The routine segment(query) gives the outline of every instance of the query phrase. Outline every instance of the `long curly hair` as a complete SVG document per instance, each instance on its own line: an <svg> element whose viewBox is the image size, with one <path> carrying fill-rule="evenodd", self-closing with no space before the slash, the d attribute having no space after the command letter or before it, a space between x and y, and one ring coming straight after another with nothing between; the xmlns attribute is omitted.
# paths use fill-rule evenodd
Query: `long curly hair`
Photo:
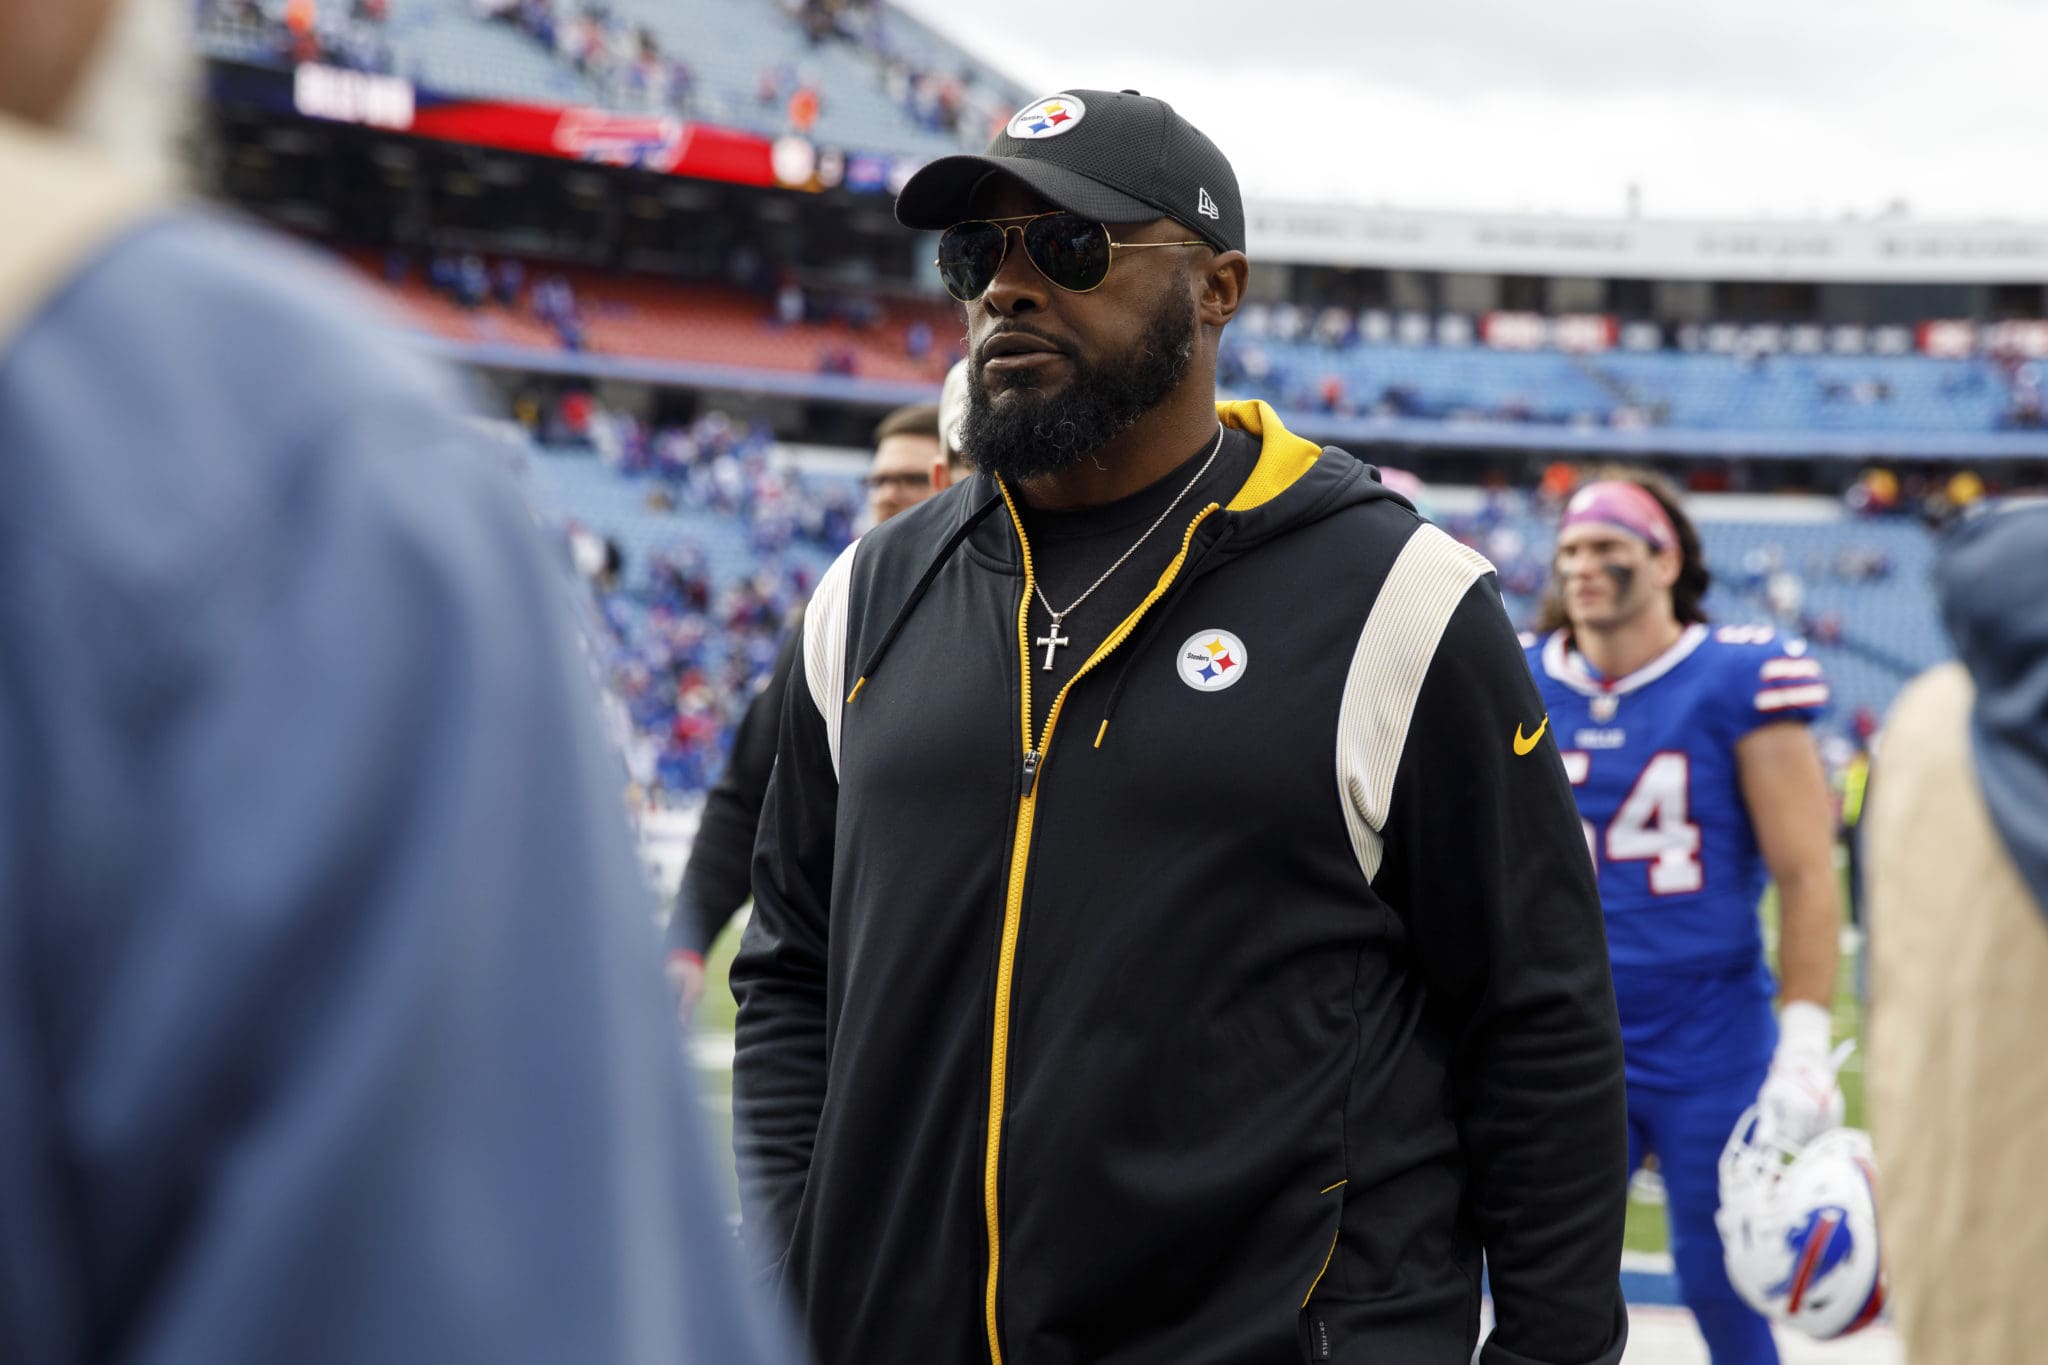
<svg viewBox="0 0 2048 1365"><path fill-rule="evenodd" d="M1654 471L1630 466L1607 466L1595 471L1586 482L1623 481L1634 483L1655 498L1673 523L1681 556L1680 573L1671 590L1674 614L1680 625L1705 624L1708 619L1703 604L1711 583L1711 575L1706 565L1697 529L1683 509L1679 490L1671 481ZM1554 567L1539 610L1537 629L1540 635L1571 627Z"/></svg>

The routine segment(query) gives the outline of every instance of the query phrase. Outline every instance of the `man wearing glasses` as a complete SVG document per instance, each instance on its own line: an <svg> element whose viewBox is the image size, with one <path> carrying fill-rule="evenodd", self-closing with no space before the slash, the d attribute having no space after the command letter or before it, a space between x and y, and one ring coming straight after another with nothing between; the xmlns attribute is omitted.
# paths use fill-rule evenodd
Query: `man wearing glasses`
<svg viewBox="0 0 2048 1365"><path fill-rule="evenodd" d="M874 432L874 452L864 481L872 525L879 525L943 489L946 471L940 435L939 408L933 404L920 404L896 410L883 419Z"/></svg>
<svg viewBox="0 0 2048 1365"><path fill-rule="evenodd" d="M981 156L942 157L909 180L896 210L907 226L939 230L938 272L964 308L970 349L963 441L976 474L862 539L820 581L792 678L755 860L756 911L732 974L740 1003L734 1092L743 1207L758 1258L794 1300L825 1363L1220 1365L1289 1360L1465 1365L1478 1342L1482 1257L1497 1308L1486 1365L1612 1365L1627 1334L1618 1281L1626 1148L1621 1053L1597 896L1566 777L1487 563L1422 521L1354 458L1292 436L1265 405L1215 403L1216 346L1245 294L1244 215L1233 170L1211 141L1161 102L1129 92L1071 90L1025 107Z"/></svg>

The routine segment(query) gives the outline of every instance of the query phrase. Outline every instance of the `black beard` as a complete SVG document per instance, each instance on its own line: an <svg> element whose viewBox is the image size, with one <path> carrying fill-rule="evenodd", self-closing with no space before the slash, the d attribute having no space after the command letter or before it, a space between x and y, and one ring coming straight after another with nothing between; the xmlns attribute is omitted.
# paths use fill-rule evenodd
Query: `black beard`
<svg viewBox="0 0 2048 1365"><path fill-rule="evenodd" d="M1194 300L1175 288L1130 353L1111 365L1088 365L1068 351L1073 376L1063 389L1039 394L1030 376L1008 386L1009 399L998 409L987 390L978 365L969 365L967 411L962 425L961 444L975 466L1014 483L1056 473L1079 464L1129 428L1180 386L1192 365L1196 323Z"/></svg>

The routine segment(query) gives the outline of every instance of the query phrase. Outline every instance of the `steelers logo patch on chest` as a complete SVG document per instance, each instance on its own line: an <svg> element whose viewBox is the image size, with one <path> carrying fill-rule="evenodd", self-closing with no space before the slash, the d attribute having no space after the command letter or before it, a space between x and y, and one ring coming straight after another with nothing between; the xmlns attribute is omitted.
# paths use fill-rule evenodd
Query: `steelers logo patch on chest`
<svg viewBox="0 0 2048 1365"><path fill-rule="evenodd" d="M1078 125L1087 112L1084 102L1071 95L1062 94L1044 99L1026 107L1013 116L1007 127L1008 135L1014 139L1033 140L1054 137L1069 131Z"/></svg>
<svg viewBox="0 0 2048 1365"><path fill-rule="evenodd" d="M1181 679L1190 687L1203 692L1217 692L1233 686L1245 673L1248 665L1248 653L1242 640L1229 631L1210 629L1192 635L1178 651L1177 668Z"/></svg>

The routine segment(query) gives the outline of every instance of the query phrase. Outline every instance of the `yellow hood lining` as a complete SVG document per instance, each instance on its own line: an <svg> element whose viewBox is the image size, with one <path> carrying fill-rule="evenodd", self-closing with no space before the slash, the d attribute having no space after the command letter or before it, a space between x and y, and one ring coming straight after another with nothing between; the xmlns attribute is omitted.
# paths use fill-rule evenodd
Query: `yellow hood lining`
<svg viewBox="0 0 2048 1365"><path fill-rule="evenodd" d="M1232 512L1249 510L1269 502L1302 477L1321 455L1321 447L1288 431L1272 408L1260 400L1217 403L1218 418L1227 426L1262 438L1262 452L1253 472L1225 508Z"/></svg>

